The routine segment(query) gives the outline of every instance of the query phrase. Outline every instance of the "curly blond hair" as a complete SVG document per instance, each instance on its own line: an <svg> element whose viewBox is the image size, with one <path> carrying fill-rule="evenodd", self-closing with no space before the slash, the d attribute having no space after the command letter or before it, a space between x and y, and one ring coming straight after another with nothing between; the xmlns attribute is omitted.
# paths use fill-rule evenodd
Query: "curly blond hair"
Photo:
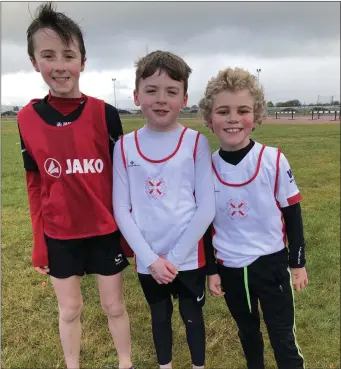
<svg viewBox="0 0 341 369"><path fill-rule="evenodd" d="M204 96L199 103L200 112L207 126L210 121L211 112L212 110L213 100L216 94L226 90L233 91L237 91L246 89L249 90L254 100L254 123L260 125L266 117L266 105L263 88L259 84L257 78L242 68L227 68L227 69L219 71L217 76L212 78L207 84Z"/></svg>

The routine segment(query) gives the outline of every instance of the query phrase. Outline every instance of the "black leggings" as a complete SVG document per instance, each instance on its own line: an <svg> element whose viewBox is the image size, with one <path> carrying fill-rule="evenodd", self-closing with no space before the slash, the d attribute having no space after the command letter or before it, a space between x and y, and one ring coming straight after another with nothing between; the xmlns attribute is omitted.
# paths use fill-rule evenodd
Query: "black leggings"
<svg viewBox="0 0 341 369"><path fill-rule="evenodd" d="M248 369L264 369L264 345L260 325L260 316L258 308L259 301L277 364L278 369L304 369L304 361L301 350L297 343L295 332L294 303L287 258L287 249L274 254L263 256L247 267L243 268L230 268L219 265L218 270L221 277L222 286L225 292L225 299L228 307L238 327L238 333L244 352Z"/></svg>
<svg viewBox="0 0 341 369"><path fill-rule="evenodd" d="M176 290L179 301L179 311L186 328L186 335L193 365L203 366L205 362L205 328L202 309L202 303L198 304L197 299L204 295L199 288L197 296L187 291L186 292L182 283L177 280L171 284L167 285L159 285L150 275L138 275L144 292L151 311L152 327L153 338L156 351L157 358L160 365L166 365L172 361L172 322L171 322L173 310L172 293ZM205 284L205 277L201 276L199 284L200 286L204 280L202 290L204 292ZM186 272L180 272L181 274Z"/></svg>

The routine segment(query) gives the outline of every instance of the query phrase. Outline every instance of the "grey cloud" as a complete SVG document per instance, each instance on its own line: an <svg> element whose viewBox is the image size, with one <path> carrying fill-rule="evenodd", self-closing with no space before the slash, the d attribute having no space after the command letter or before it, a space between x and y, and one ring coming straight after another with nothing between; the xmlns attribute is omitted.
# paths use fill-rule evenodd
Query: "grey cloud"
<svg viewBox="0 0 341 369"><path fill-rule="evenodd" d="M212 54L222 52L234 55L272 58L333 55L339 55L340 35L340 2L233 2L218 3L208 2L111 2L81 2L56 2L57 10L65 12L80 24L84 31L88 57L88 70L98 70L131 67L139 56L145 54L147 44L149 51L159 48L171 50L182 55L193 55ZM1 20L3 49L2 74L17 71L19 62L13 62L14 55L26 57L26 29L31 19L28 7L33 15L39 3L1 3ZM31 70L30 64L22 62L20 69Z"/></svg>

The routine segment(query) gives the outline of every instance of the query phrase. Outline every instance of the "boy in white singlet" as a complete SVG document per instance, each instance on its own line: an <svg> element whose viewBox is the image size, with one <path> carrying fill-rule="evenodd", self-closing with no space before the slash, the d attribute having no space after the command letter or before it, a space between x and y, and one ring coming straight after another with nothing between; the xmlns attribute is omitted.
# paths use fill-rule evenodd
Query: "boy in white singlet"
<svg viewBox="0 0 341 369"><path fill-rule="evenodd" d="M181 58L169 52L155 51L140 59L137 64L134 96L135 104L140 107L146 120L146 125L140 129L123 136L115 146L114 154L113 199L116 220L122 234L136 255L136 266L140 283L151 311L153 337L158 361L161 368L172 368L172 331L171 320L173 308L172 296L178 297L180 313L186 327L187 340L194 368L203 367L205 359L205 331L202 310L205 300L206 263L202 237L213 220L215 212L214 190L210 148L207 138L194 130L182 126L178 121L180 110L186 106L188 97L187 93L188 79L192 70Z"/></svg>
<svg viewBox="0 0 341 369"><path fill-rule="evenodd" d="M250 139L250 134L265 117L265 107L264 94L256 78L245 70L228 68L222 71L208 82L204 96L199 105L205 121L220 141L221 148L214 153L212 158L213 162L216 205L216 215L213 222L212 237L204 237L211 247L206 245L209 280L209 290L213 296L224 296L228 307L238 327L239 335L246 359L248 369L264 369L264 347L260 326L258 300L260 303L278 368L283 369L301 369L305 366L302 354L297 344L295 333L294 303L292 286L298 291L304 288L308 283L305 265L304 238L300 204L301 197L288 162L279 149L263 145Z"/></svg>

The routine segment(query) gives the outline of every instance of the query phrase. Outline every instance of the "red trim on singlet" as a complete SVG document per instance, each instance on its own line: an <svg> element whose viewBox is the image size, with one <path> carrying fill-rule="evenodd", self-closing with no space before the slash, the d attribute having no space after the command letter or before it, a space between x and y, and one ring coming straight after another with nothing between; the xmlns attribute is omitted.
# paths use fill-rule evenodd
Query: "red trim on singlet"
<svg viewBox="0 0 341 369"><path fill-rule="evenodd" d="M213 160L212 163L213 169L218 179L223 185L233 187L239 187L244 186L252 182L257 176L259 172L261 163L262 156L264 151L265 147L263 144L259 155L258 160L256 171L254 175L247 181L243 183L236 184L230 183L223 181L214 165Z"/></svg>
<svg viewBox="0 0 341 369"><path fill-rule="evenodd" d="M196 160L196 156L197 152L198 143L200 135L200 132L198 132L196 138L194 147L193 156L194 161Z"/></svg>
<svg viewBox="0 0 341 369"><path fill-rule="evenodd" d="M274 194L277 203L277 193L278 189L279 173L279 164L280 160L281 150L278 148L277 156L276 161L276 175L275 179Z"/></svg>
<svg viewBox="0 0 341 369"><path fill-rule="evenodd" d="M125 169L127 170L126 160L124 152L123 141L124 136L122 136L120 140L120 145L122 158Z"/></svg>
<svg viewBox="0 0 341 369"><path fill-rule="evenodd" d="M127 258L132 258L132 256L135 260L135 270L136 268L136 259L134 251L131 248L122 234L121 235L121 244L122 250ZM123 163L126 170L127 170L126 158L125 158L123 142L124 137L123 135L120 139L120 146ZM132 211L132 207L130 210L130 214Z"/></svg>
<svg viewBox="0 0 341 369"><path fill-rule="evenodd" d="M206 265L206 260L204 247L204 243L203 238L201 238L198 243L198 268L200 268Z"/></svg>
<svg viewBox="0 0 341 369"><path fill-rule="evenodd" d="M157 160L150 159L148 158L141 152L138 141L137 132L139 130L135 130L134 133L135 142L137 150L140 156L147 161L151 162L152 163L161 163L166 161L172 158L178 151L180 147L185 133L188 128L186 127L185 127L182 132L177 146L174 152L167 157L163 159Z"/></svg>
<svg viewBox="0 0 341 369"><path fill-rule="evenodd" d="M276 160L276 173L274 191L274 195L276 204L278 208L281 213L282 230L283 238L283 242L285 248L287 246L286 237L286 229L285 222L281 207L279 201L278 202L277 197L279 178L279 167L281 151L279 147L278 150Z"/></svg>

